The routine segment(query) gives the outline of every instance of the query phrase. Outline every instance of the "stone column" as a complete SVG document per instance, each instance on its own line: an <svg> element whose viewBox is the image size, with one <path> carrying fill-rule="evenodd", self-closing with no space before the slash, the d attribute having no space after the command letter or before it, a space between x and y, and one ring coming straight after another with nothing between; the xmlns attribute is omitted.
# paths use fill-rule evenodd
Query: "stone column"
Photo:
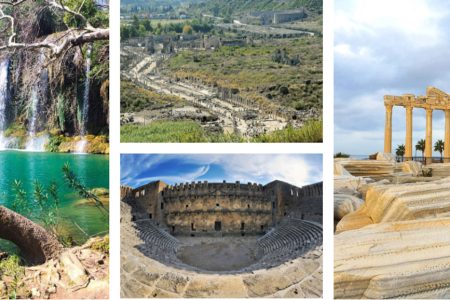
<svg viewBox="0 0 450 300"><path fill-rule="evenodd" d="M425 156L427 164L432 162L432 150L433 152L432 145L433 147L432 140L432 117L433 109L427 107L426 112L426 132L425 151Z"/></svg>
<svg viewBox="0 0 450 300"><path fill-rule="evenodd" d="M450 110L445 110L445 131L444 150L444 162L450 162Z"/></svg>
<svg viewBox="0 0 450 300"><path fill-rule="evenodd" d="M405 150L405 154L406 160L411 160L412 154L413 145L412 144L412 134L413 122L412 117L413 119L413 107L411 106L407 106L406 109L406 131Z"/></svg>
<svg viewBox="0 0 450 300"><path fill-rule="evenodd" d="M384 153L391 153L392 151L392 110L393 106L391 105L387 105L385 104L386 111L385 130L384 150Z"/></svg>

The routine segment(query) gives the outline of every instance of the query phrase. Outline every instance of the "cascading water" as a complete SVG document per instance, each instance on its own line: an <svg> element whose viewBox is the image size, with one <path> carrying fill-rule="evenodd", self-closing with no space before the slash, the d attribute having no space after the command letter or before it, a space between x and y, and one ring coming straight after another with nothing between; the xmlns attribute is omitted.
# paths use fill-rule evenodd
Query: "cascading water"
<svg viewBox="0 0 450 300"><path fill-rule="evenodd" d="M9 59L6 59L0 63L0 150L6 149L8 146L8 142L4 135L4 131L6 128L6 107L9 100L8 82L9 78L8 74L9 68Z"/></svg>
<svg viewBox="0 0 450 300"><path fill-rule="evenodd" d="M92 44L88 44L86 52L85 78L83 98L82 97L81 113L80 128L80 132L81 140L77 144L76 148L78 153L85 153L86 151L87 141L86 137L87 131L87 127L89 108L90 79L91 57L92 48Z"/></svg>
<svg viewBox="0 0 450 300"><path fill-rule="evenodd" d="M46 97L47 93L48 81L48 69L44 68L37 83L33 85L31 92L30 98L31 102L31 113L30 124L28 128L28 140L26 146L26 151L45 151L45 146L48 141L48 135L36 136L38 128L38 123L40 115L41 106L40 103L42 98ZM42 66L45 60L45 55L44 51L41 51L38 64L39 64L39 68Z"/></svg>

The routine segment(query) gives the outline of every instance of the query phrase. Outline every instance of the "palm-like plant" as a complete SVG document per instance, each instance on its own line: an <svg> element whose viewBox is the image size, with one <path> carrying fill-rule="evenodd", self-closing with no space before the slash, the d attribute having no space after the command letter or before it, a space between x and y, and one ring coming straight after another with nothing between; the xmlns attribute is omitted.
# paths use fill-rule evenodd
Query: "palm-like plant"
<svg viewBox="0 0 450 300"><path fill-rule="evenodd" d="M443 157L442 156L444 149L444 142L440 139L436 141L434 145L434 151L439 152L440 154L441 162L443 161Z"/></svg>
<svg viewBox="0 0 450 300"><path fill-rule="evenodd" d="M421 151L422 153L422 158L424 157L425 145L425 141L424 139L420 139L415 146L416 151Z"/></svg>
<svg viewBox="0 0 450 300"><path fill-rule="evenodd" d="M402 157L402 161L405 154L405 145L401 144L402 145L398 145L396 149L396 153L395 151L397 157Z"/></svg>

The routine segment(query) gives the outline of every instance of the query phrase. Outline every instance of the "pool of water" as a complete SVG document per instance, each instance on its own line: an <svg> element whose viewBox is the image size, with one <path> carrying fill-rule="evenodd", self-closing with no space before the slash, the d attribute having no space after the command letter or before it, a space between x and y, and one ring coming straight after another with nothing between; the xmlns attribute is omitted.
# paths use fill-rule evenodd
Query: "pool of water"
<svg viewBox="0 0 450 300"><path fill-rule="evenodd" d="M16 194L13 190L13 180L20 180L27 195L27 201L33 203L34 180L38 180L46 188L52 181L57 183L60 202L60 215L64 220L64 228L78 243L83 242L90 236L106 233L109 229L109 222L107 214L103 213L97 208L91 205L77 203L81 198L76 191L70 188L63 176L62 168L65 163L69 163L71 169L88 189L99 188L109 188L109 157L105 155L84 155L38 152L12 151L0 151L0 205L11 208ZM0 251L11 250L11 245L0 240Z"/></svg>

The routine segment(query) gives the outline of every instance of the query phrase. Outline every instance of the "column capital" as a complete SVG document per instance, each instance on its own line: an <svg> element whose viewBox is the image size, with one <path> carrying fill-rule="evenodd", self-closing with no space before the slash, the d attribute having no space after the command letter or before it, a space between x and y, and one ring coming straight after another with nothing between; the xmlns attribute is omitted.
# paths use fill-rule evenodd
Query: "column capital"
<svg viewBox="0 0 450 300"><path fill-rule="evenodd" d="M385 102L385 107L386 111L391 112L392 112L393 106L392 104L386 104Z"/></svg>
<svg viewBox="0 0 450 300"><path fill-rule="evenodd" d="M434 109L430 107L426 107L428 108L425 108L426 112L428 113L432 113Z"/></svg>

